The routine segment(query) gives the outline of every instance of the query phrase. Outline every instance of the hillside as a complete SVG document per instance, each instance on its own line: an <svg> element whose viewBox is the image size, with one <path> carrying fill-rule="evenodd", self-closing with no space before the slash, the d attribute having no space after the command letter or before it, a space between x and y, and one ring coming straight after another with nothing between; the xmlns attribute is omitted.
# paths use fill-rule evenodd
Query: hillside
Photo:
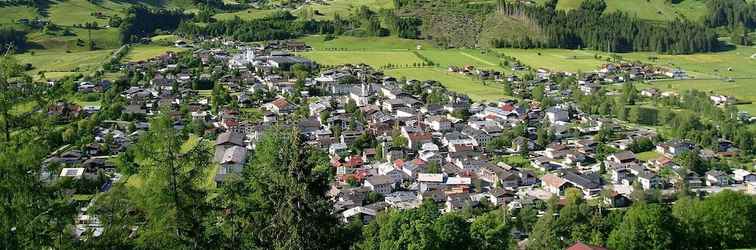
<svg viewBox="0 0 756 250"><path fill-rule="evenodd" d="M706 12L705 0L683 0L678 3L674 4L667 0L606 0L607 6L607 11L622 11L646 20L663 21L673 20L679 17L694 20L700 20ZM556 8L565 10L578 8L580 4L583 0L560 0ZM538 0L539 4L545 2L545 0Z"/></svg>

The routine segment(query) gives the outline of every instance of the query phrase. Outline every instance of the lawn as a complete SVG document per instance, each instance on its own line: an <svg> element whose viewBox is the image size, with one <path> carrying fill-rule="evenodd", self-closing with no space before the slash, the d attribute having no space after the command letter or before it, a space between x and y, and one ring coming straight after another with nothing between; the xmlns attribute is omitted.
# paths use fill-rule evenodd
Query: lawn
<svg viewBox="0 0 756 250"><path fill-rule="evenodd" d="M423 61L414 54L406 51L313 51L309 52L299 53L299 55L317 62L322 65L330 65L353 64L364 63L372 66L376 68L389 64L410 66L414 63L422 63Z"/></svg>
<svg viewBox="0 0 756 250"><path fill-rule="evenodd" d="M147 45L139 45L135 46L132 46L129 51L123 59L123 61L132 62L137 61L141 61L156 57L166 53L170 51L177 52L185 51L186 49L182 48L178 48L171 46Z"/></svg>
<svg viewBox="0 0 756 250"><path fill-rule="evenodd" d="M334 15L338 14L343 17L347 16L355 11L360 6L364 5L375 11L381 9L393 9L394 7L393 0L334 0L332 1L324 1L325 3L312 4L299 9L293 13L296 15L301 15L308 9L318 13L314 17L317 19L333 19Z"/></svg>
<svg viewBox="0 0 756 250"><path fill-rule="evenodd" d="M331 50L335 49L340 50L361 50L380 51L403 50L417 50L419 44L423 48L432 48L431 44L423 40L418 40L406 39L395 37L363 37L341 36L331 40L325 41L323 36L316 35L314 36L309 36L299 39L300 41L304 42L310 46L315 50Z"/></svg>
<svg viewBox="0 0 756 250"><path fill-rule="evenodd" d="M669 20L673 20L678 17L683 17L694 20L700 20L705 15L707 10L705 5L705 1L695 0L685 0L675 4L669 3L669 0L605 0L607 4L607 11L611 12L619 10L639 17L643 19L658 21ZM582 0L559 0L557 7L559 9L573 9L578 8ZM539 0L540 3L545 1Z"/></svg>
<svg viewBox="0 0 756 250"><path fill-rule="evenodd" d="M413 79L422 80L436 80L440 82L450 90L453 91L466 94L470 97L477 101L486 100L490 101L508 97L503 94L503 88L500 84L490 82L485 85L478 81L466 76L461 75L457 73L450 73L443 69L437 68L411 68L409 69L397 69L384 71L386 74L397 77L405 77L409 80Z"/></svg>
<svg viewBox="0 0 756 250"><path fill-rule="evenodd" d="M120 14L130 6L127 2L116 2L107 0L99 1L95 4L86 0L54 0L50 2L50 6L48 11L50 20L54 23L59 25L70 26L77 24L82 24L88 22L96 22L102 26L106 25L108 22L107 18L103 19L95 17L92 13L95 12L100 12L106 16L110 16Z"/></svg>
<svg viewBox="0 0 756 250"><path fill-rule="evenodd" d="M655 151L652 150L652 151L643 152L639 153L636 154L636 158L642 161L649 161L657 159L660 155L660 154Z"/></svg>
<svg viewBox="0 0 756 250"><path fill-rule="evenodd" d="M95 51L86 51L73 53L69 53L56 51L36 51L34 55L29 52L21 54L15 56L20 63L28 63L32 64L33 68L31 73L35 73L41 71L47 71L70 72L74 71L79 72L92 71L102 65L111 55L114 50L97 50Z"/></svg>
<svg viewBox="0 0 756 250"><path fill-rule="evenodd" d="M499 65L501 59L500 59L493 55L485 54L478 50L470 49L451 49L447 50L433 49L424 49L418 52L441 67L446 68L450 66L455 66L459 67L464 66L475 66L476 68L487 69L491 69L499 71L508 71L509 69L504 68Z"/></svg>
<svg viewBox="0 0 756 250"><path fill-rule="evenodd" d="M672 68L681 68L689 72L689 74L698 77L712 78L713 77L756 77L756 47L737 46L735 49L722 52L710 53L702 53L687 55L667 55L650 52L639 52L619 54L627 60L638 60Z"/></svg>
<svg viewBox="0 0 756 250"><path fill-rule="evenodd" d="M733 82L729 82L718 80L692 80L670 81L660 81L651 83L635 85L639 88L650 87L652 86L664 90L671 90L679 92L685 90L693 89L727 95L734 96L738 99L755 102L751 104L738 105L738 110L746 111L753 115L756 115L756 79L736 80Z"/></svg>
<svg viewBox="0 0 756 250"><path fill-rule="evenodd" d="M30 7L26 6L10 6L8 7L4 7L0 8L0 24L5 24L16 23L20 19L25 18L30 20L40 17L35 8Z"/></svg>
<svg viewBox="0 0 756 250"><path fill-rule="evenodd" d="M224 21L222 20L233 20L236 16L243 20L252 20L269 16L272 13L276 11L272 9L256 9L252 8L235 12L224 13L220 13L213 16L216 20Z"/></svg>
<svg viewBox="0 0 756 250"><path fill-rule="evenodd" d="M595 56L598 52L583 50L551 49L508 49L497 49L496 51L519 59L522 63L535 68L543 68L555 71L566 71L570 72L585 71L591 71L596 70L607 61L595 58Z"/></svg>
<svg viewBox="0 0 756 250"><path fill-rule="evenodd" d="M93 30L89 30L78 28L70 28L75 35L70 36L56 35L51 35L38 32L32 33L28 35L28 41L32 44L33 50L56 51L64 52L65 51L77 52L82 51L89 51L87 44L91 34L91 38L95 43L96 48L101 49L114 49L120 47L119 32L117 28L104 28Z"/></svg>

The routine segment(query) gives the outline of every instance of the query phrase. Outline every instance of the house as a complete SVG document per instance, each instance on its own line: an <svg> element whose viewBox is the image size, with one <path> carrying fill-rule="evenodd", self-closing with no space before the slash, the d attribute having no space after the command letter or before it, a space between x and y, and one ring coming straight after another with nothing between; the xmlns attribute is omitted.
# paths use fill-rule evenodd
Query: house
<svg viewBox="0 0 756 250"><path fill-rule="evenodd" d="M451 122L445 117L443 116L433 116L428 123L429 127L434 131L443 132L451 130L452 126Z"/></svg>
<svg viewBox="0 0 756 250"><path fill-rule="evenodd" d="M466 205L473 206L477 205L471 198L469 194L465 193L458 193L456 194L449 194L446 199L444 211L447 212L451 212L463 209Z"/></svg>
<svg viewBox="0 0 756 250"><path fill-rule="evenodd" d="M581 242L576 242L576 243L565 249L568 250L607 250L607 248L602 247L598 246L594 246L585 244Z"/></svg>
<svg viewBox="0 0 756 250"><path fill-rule="evenodd" d="M353 218L359 215L362 219L365 224L371 221L381 212L387 209L391 205L386 202L378 202L364 206L357 206L346 210L341 214L344 222L349 222Z"/></svg>
<svg viewBox="0 0 756 250"><path fill-rule="evenodd" d="M499 188L494 188L488 192L481 194L481 199L486 198L490 201L492 205L497 206L502 206L516 199L516 196L514 192L510 190Z"/></svg>
<svg viewBox="0 0 756 250"><path fill-rule="evenodd" d="M734 169L733 172L734 181L737 183L743 183L756 181L756 174L752 173L752 172L741 169Z"/></svg>
<svg viewBox="0 0 756 250"><path fill-rule="evenodd" d="M479 177L483 180L492 183L493 187L511 188L515 188L519 186L521 182L520 176L514 171L509 171L505 169L495 165L488 163L480 168L479 173Z"/></svg>
<svg viewBox="0 0 756 250"><path fill-rule="evenodd" d="M666 156L670 158L673 158L682 154L694 148L694 144L685 141L677 140L674 140L659 144L655 147L657 152Z"/></svg>
<svg viewBox="0 0 756 250"><path fill-rule="evenodd" d="M612 191L608 196L604 197L604 203L609 206L612 207L616 208L621 207L625 207L629 206L631 202L630 198L622 194L615 191Z"/></svg>
<svg viewBox="0 0 756 250"><path fill-rule="evenodd" d="M710 100L716 105L732 104L735 103L736 99L734 97L721 95L712 95L714 96L710 96Z"/></svg>
<svg viewBox="0 0 756 250"><path fill-rule="evenodd" d="M557 122L565 122L569 121L569 115L567 111L563 110L560 108L554 107L552 107L546 110L546 116L549 121L551 124L555 124Z"/></svg>
<svg viewBox="0 0 756 250"><path fill-rule="evenodd" d="M639 93L643 96L650 97L657 97L660 95L660 91L657 89L653 88L647 88L649 89L644 89Z"/></svg>
<svg viewBox="0 0 756 250"><path fill-rule="evenodd" d="M730 184L729 181L729 176L725 173L721 171L715 170L711 170L705 173L705 179L706 185L711 186L727 186Z"/></svg>
<svg viewBox="0 0 756 250"><path fill-rule="evenodd" d="M225 151L220 162L220 166L214 178L215 181L218 186L221 186L224 182L227 175L236 174L241 174L243 167L246 162L247 152L246 148L238 146L233 146L225 150Z"/></svg>
<svg viewBox="0 0 756 250"><path fill-rule="evenodd" d="M284 98L279 98L270 103L266 104L265 107L272 112L276 113L277 114L287 114L292 112L296 110L296 106L292 104L291 104Z"/></svg>
<svg viewBox="0 0 756 250"><path fill-rule="evenodd" d="M85 169L83 168L63 168L59 176L62 177L64 177L76 179L81 179L82 175L83 176Z"/></svg>
<svg viewBox="0 0 756 250"><path fill-rule="evenodd" d="M390 193L393 191L395 184L395 179L392 177L384 175L378 175L367 178L364 183L364 186L369 188L374 191L385 195Z"/></svg>
<svg viewBox="0 0 756 250"><path fill-rule="evenodd" d="M420 184L419 189L420 192L425 192L431 190L438 189L444 186L444 175L439 173L418 173L416 181Z"/></svg>
<svg viewBox="0 0 756 250"><path fill-rule="evenodd" d="M586 197L597 195L600 191L600 176L590 173L581 174L573 170L564 169L553 173L547 174L542 177L543 187L548 191L556 195L563 196L565 190L571 187L574 187L580 189Z"/></svg>
<svg viewBox="0 0 756 250"><path fill-rule="evenodd" d="M607 156L606 160L614 163L619 164L635 162L636 160L636 156L630 151L621 151Z"/></svg>

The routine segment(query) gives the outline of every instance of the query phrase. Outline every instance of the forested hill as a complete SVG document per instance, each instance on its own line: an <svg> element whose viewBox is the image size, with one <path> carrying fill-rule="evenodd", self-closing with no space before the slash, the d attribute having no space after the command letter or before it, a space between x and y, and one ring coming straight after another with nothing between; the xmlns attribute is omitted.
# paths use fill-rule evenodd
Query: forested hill
<svg viewBox="0 0 756 250"><path fill-rule="evenodd" d="M713 27L726 24L745 23L748 28L752 20L746 16L753 12L740 11L735 9L749 5L741 0L710 0L710 9L717 18L706 18L707 22L679 19L663 22L645 20L621 11L606 11L607 5L604 0L584 0L577 9L564 10L556 8L559 1L551 0L539 5L501 0L490 2L395 0L396 12L402 18L421 17L422 37L429 38L441 46L454 47L506 47L527 48L542 47L565 48L587 48L615 52L642 51L654 51L663 53L680 54L715 51L721 49L717 32ZM526 30L530 32L499 32L502 30ZM503 34L495 38L482 35L492 33ZM502 19L507 20L504 25L490 25L500 23Z"/></svg>

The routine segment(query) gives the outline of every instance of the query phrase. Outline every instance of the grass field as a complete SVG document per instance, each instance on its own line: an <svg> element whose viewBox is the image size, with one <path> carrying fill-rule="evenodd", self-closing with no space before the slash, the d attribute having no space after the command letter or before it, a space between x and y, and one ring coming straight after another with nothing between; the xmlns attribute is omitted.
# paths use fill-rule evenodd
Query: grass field
<svg viewBox="0 0 756 250"><path fill-rule="evenodd" d="M170 51L176 52L185 51L186 49L182 48L178 48L171 46L147 45L138 45L136 46L132 46L129 51L123 59L123 61L130 62L141 61L156 57L166 53Z"/></svg>
<svg viewBox="0 0 756 250"><path fill-rule="evenodd" d="M9 7L4 7L0 8L0 24L5 24L16 23L18 20L23 18L32 19L39 17L36 9L31 7L25 6L11 6Z"/></svg>
<svg viewBox="0 0 756 250"><path fill-rule="evenodd" d="M422 80L436 80L440 82L450 90L460 93L466 94L470 97L477 101L484 100L490 101L508 97L503 94L503 87L495 83L487 83L487 85L483 85L480 81L472 80L474 79L455 73L450 73L442 69L436 68L412 68L408 69L402 69L386 70L385 73L395 77L405 77L409 80L413 79Z"/></svg>
<svg viewBox="0 0 756 250"><path fill-rule="evenodd" d="M446 68L450 66L475 66L476 68L497 70L498 71L508 71L509 69L504 68L499 65L501 59L497 58L493 55L485 54L478 50L470 49L451 49L447 50L431 49L425 49L418 52L441 67Z"/></svg>
<svg viewBox="0 0 756 250"><path fill-rule="evenodd" d="M756 77L756 47L737 46L736 49L722 52L712 53L703 53L687 55L666 55L649 52L637 52L620 54L624 59L631 60L637 60L655 64L672 68L680 67L696 77L705 77L709 78L716 77ZM729 67L733 71L728 71Z"/></svg>
<svg viewBox="0 0 756 250"><path fill-rule="evenodd" d="M32 55L29 53L20 54L16 56L20 63L30 63L34 68L31 73L35 73L41 71L54 71L67 72L76 71L78 72L91 71L101 66L103 62L111 56L113 50L99 50L95 51L87 51L72 53L59 52L39 51Z"/></svg>
<svg viewBox="0 0 756 250"><path fill-rule="evenodd" d="M311 10L320 14L315 16L316 19L333 19L334 14L338 14L343 17L352 13L360 6L364 5L373 10L386 9L394 9L393 0L335 0L331 1L327 1L327 4L315 4L309 5L294 12L295 15L301 15L306 7Z"/></svg>
<svg viewBox="0 0 756 250"><path fill-rule="evenodd" d="M639 88L648 87L655 87L664 90L668 90L679 91L695 89L697 90L732 96L742 100L752 101L752 104L738 105L738 110L747 111L752 115L756 115L756 79L749 79L747 80L736 80L733 82L729 82L718 80L692 80L670 81L660 81L647 84L641 84L635 85Z"/></svg>
<svg viewBox="0 0 756 250"><path fill-rule="evenodd" d="M535 68L545 68L550 70L574 72L581 71L592 71L598 69L599 66L606 63L606 60L597 59L593 56L598 52L579 50L555 49L497 49L496 51L519 59L522 63Z"/></svg>
<svg viewBox="0 0 756 250"><path fill-rule="evenodd" d="M652 150L652 151L643 152L639 153L636 154L636 158L642 161L649 161L657 159L660 155L660 154L655 151Z"/></svg>
<svg viewBox="0 0 756 250"><path fill-rule="evenodd" d="M224 13L220 13L213 16L216 20L224 21L222 20L232 20L237 16L243 20L251 20L266 17L275 11L271 9L246 9L248 10L243 10L235 12Z"/></svg>
<svg viewBox="0 0 756 250"><path fill-rule="evenodd" d="M314 51L310 52L299 53L299 55L317 62L322 65L330 65L353 64L363 63L377 68L389 64L410 66L414 63L422 63L423 61L414 54L406 51Z"/></svg>
<svg viewBox="0 0 756 250"><path fill-rule="evenodd" d="M103 26L107 24L107 19L100 19L92 15L93 12L100 12L106 16L110 16L122 13L126 9L131 5L124 2L118 2L105 0L103 1L97 1L97 5L85 0L53 0L50 4L50 8L47 10L49 18L54 23L59 25L70 26L76 24L82 24L88 22L96 22L100 25Z"/></svg>
<svg viewBox="0 0 756 250"><path fill-rule="evenodd" d="M677 4L672 4L667 0L606 0L607 6L607 11L614 11L621 10L632 15L636 15L643 19L660 21L663 20L673 20L678 17L683 17L694 20L700 20L705 14L707 10L705 5L705 1L695 0L684 0ZM557 7L559 9L573 9L578 8L580 4L583 0L559 0ZM542 3L545 0L538 0Z"/></svg>
<svg viewBox="0 0 756 250"><path fill-rule="evenodd" d="M311 46L315 51L331 49L354 50L386 51L395 50L417 50L418 44L422 48L432 48L431 44L425 41L421 40L404 39L396 37L361 37L341 36L331 40L325 41L323 36L315 35L317 36L309 36L299 39L301 41Z"/></svg>
<svg viewBox="0 0 756 250"><path fill-rule="evenodd" d="M75 35L71 36L49 35L38 32L29 34L28 39L31 44L33 50L56 51L69 51L73 52L86 51L90 51L86 44L90 37L89 30L77 28L71 28ZM109 28L107 29L103 29L91 30L91 37L98 49L112 49L120 47L119 34L117 29L113 28Z"/></svg>

